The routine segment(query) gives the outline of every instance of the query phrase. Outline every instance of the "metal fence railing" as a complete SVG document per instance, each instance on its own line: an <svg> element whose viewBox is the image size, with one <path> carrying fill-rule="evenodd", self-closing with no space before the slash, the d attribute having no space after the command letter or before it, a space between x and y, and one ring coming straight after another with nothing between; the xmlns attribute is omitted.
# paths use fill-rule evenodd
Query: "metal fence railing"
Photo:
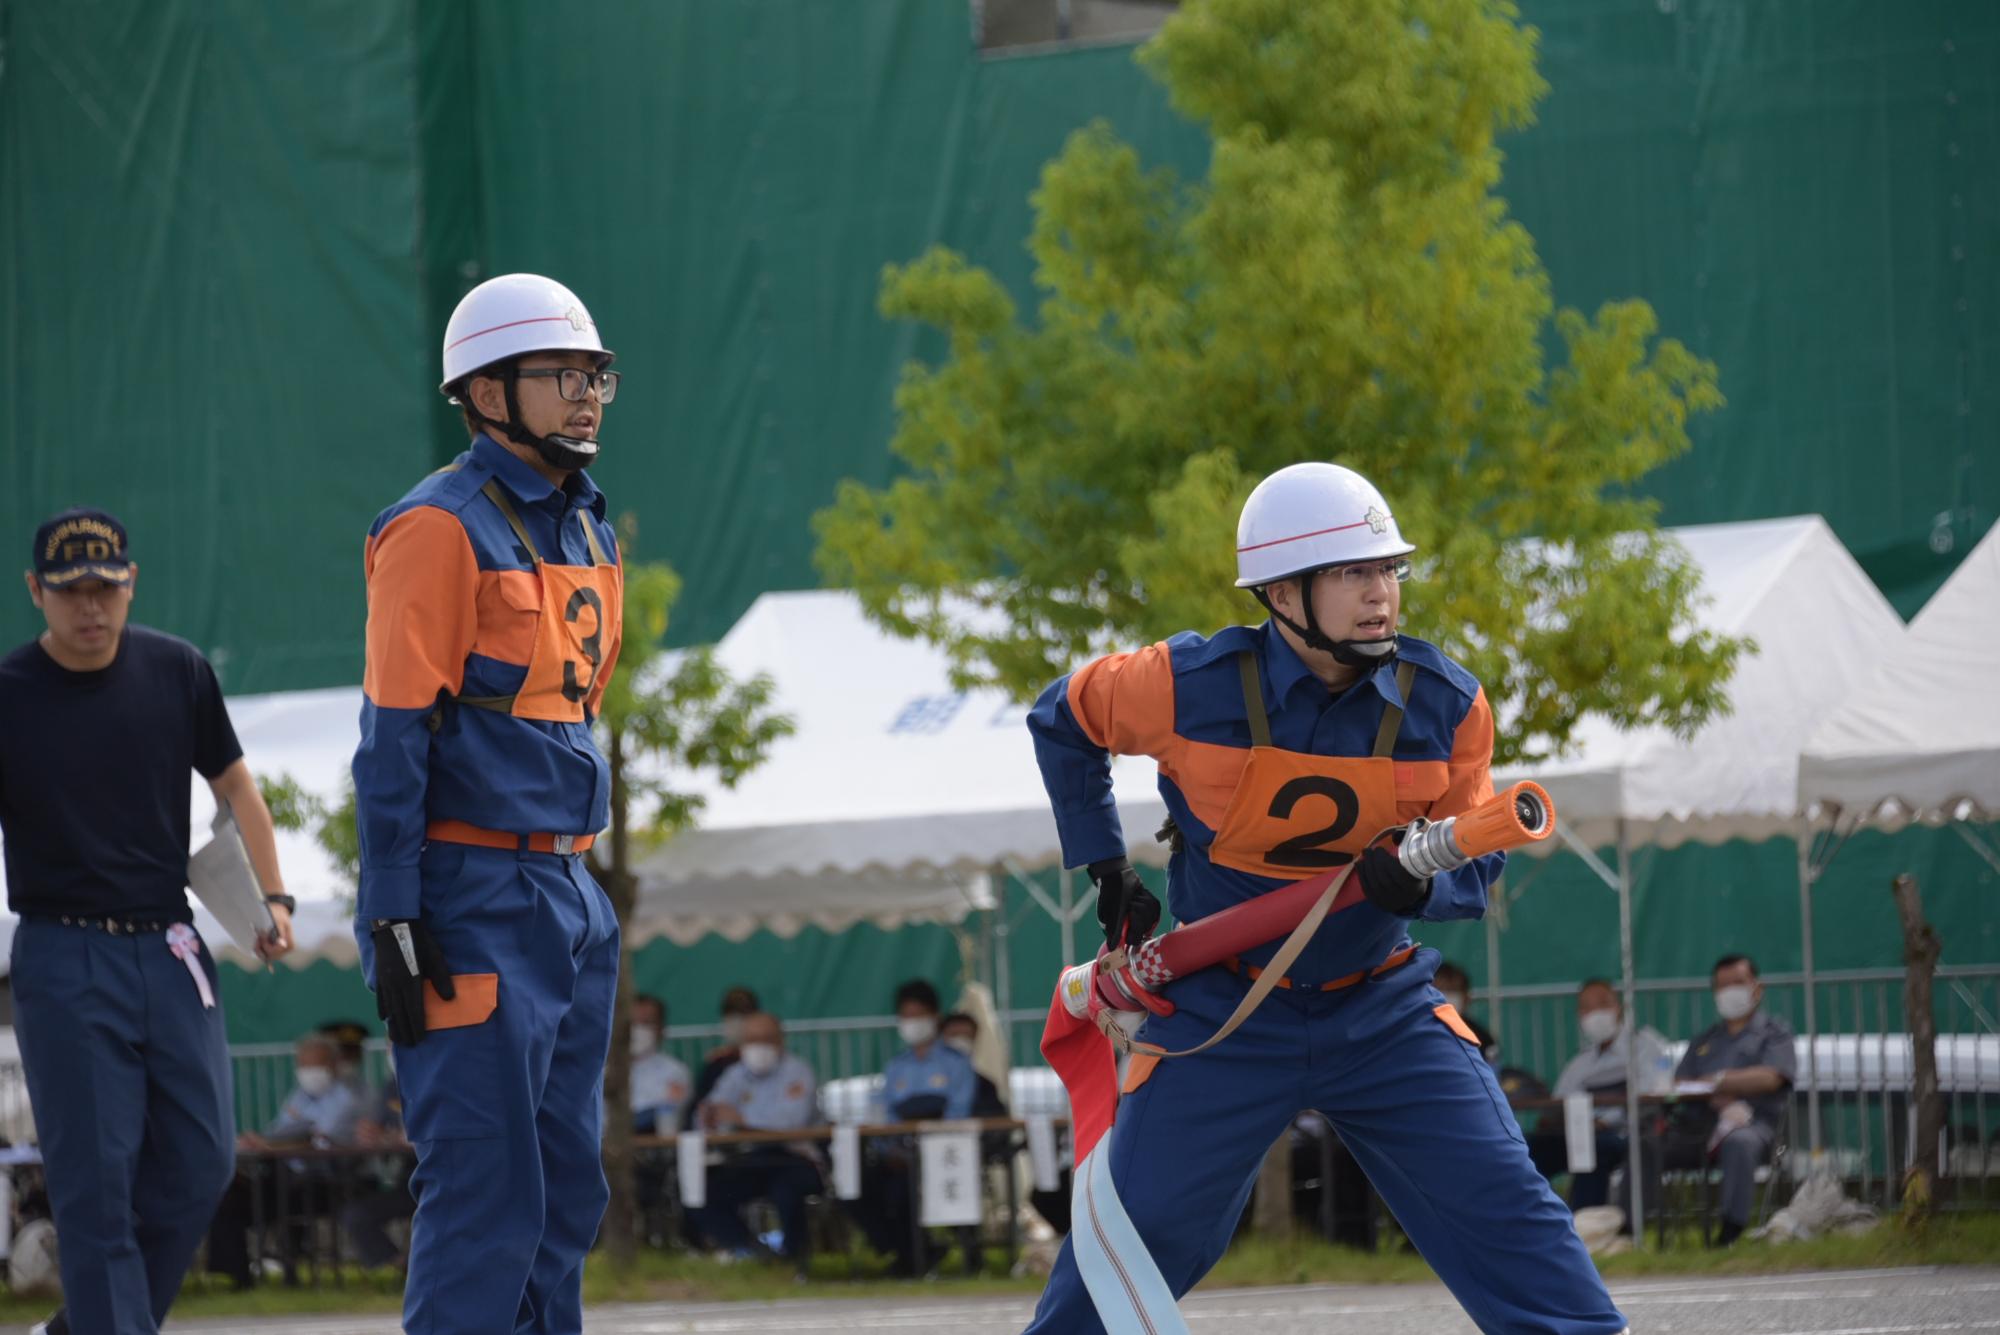
<svg viewBox="0 0 2000 1335"><path fill-rule="evenodd" d="M1802 1056L1790 1133L1794 1174L1810 1166L1809 1094L1816 1074L1824 1157L1866 1198L1888 1201L1909 1162L1914 1132L1909 1110L1909 1042L1903 1019L1901 970L1877 969L1822 974L1816 979L1817 1073ZM1938 971L1934 1006L1939 1036L1940 1085L1946 1104L1939 1174L1954 1184L1955 1198L2000 1204L2000 965L1943 967ZM1574 984L1508 987L1476 994L1472 1008L1499 1035L1502 1065L1525 1069L1551 1082L1578 1047ZM878 1073L899 1045L892 1016L792 1020L786 1026L788 1048L813 1066L823 1084ZM238 1125L254 1128L269 1121L293 1084L292 1047L284 1043L232 1047ZM1707 978L1640 981L1635 989L1638 1022L1681 1044L1714 1022ZM0 1062L0 1134L19 1144L33 1133L18 1063ZM1014 1010L1002 1016L1011 1061L1018 1067L1041 1067L1038 1047L1045 1011ZM1765 976L1765 1007L1801 1031L1805 982L1796 973ZM695 1071L721 1038L718 1025L677 1027L666 1047ZM365 1074L371 1084L387 1080L387 1053L378 1039L367 1047Z"/></svg>

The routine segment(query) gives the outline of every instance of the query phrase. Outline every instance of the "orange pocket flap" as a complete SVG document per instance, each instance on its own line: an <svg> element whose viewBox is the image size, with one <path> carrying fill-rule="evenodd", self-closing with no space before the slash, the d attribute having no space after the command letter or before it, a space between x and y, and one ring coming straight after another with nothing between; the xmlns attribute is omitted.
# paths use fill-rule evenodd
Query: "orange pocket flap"
<svg viewBox="0 0 2000 1335"><path fill-rule="evenodd" d="M1395 795L1398 802L1430 802L1442 797L1449 788L1450 778L1448 764L1442 761L1418 761L1414 762L1394 762Z"/></svg>
<svg viewBox="0 0 2000 1335"><path fill-rule="evenodd" d="M498 973L452 975L456 995L450 1000L443 999L427 980L424 985L425 1022L427 1030L440 1030L481 1024L489 1019L497 1007Z"/></svg>
<svg viewBox="0 0 2000 1335"><path fill-rule="evenodd" d="M1434 1014L1460 1038L1476 1047L1481 1046L1478 1037L1452 1004L1446 1003L1433 1007Z"/></svg>
<svg viewBox="0 0 2000 1335"><path fill-rule="evenodd" d="M1121 1095L1129 1095L1142 1086L1153 1074L1161 1058L1153 1055L1140 1053L1131 1056L1120 1090Z"/></svg>

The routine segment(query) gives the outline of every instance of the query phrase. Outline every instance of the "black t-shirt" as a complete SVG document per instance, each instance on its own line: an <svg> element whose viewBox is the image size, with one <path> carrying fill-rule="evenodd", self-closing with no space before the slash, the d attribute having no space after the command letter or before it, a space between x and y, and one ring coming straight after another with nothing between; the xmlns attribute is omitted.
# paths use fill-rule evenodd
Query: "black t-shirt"
<svg viewBox="0 0 2000 1335"><path fill-rule="evenodd" d="M0 658L0 814L9 904L16 913L185 919L192 771L213 780L242 756L213 670L196 648L173 636L128 623L112 665L95 672L73 672L60 666L34 641Z"/></svg>

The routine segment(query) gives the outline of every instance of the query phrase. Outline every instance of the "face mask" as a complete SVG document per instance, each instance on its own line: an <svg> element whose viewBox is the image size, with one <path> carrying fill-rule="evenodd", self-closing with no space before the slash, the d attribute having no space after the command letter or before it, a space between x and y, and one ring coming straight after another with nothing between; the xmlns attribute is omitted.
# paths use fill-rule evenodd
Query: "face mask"
<svg viewBox="0 0 2000 1335"><path fill-rule="evenodd" d="M772 1044L753 1043L744 1045L741 1052L741 1059L747 1070L753 1075L761 1076L769 1073L777 1067L780 1057L780 1048Z"/></svg>
<svg viewBox="0 0 2000 1335"><path fill-rule="evenodd" d="M1581 1014L1579 1024L1582 1035L1587 1044L1601 1045L1610 1041L1617 1034L1619 1027L1618 1013L1611 1009L1598 1009Z"/></svg>
<svg viewBox="0 0 2000 1335"><path fill-rule="evenodd" d="M1714 994L1716 1007L1719 1015L1726 1021L1735 1021L1749 1015L1754 1008L1753 987L1745 985L1734 985L1717 989Z"/></svg>
<svg viewBox="0 0 2000 1335"><path fill-rule="evenodd" d="M900 1018L897 1023L897 1030L900 1038L907 1046L918 1047L930 1043L936 1035L937 1025L933 1018L926 1016Z"/></svg>
<svg viewBox="0 0 2000 1335"><path fill-rule="evenodd" d="M331 1069L322 1067L303 1067L297 1071L297 1082L302 1092L310 1096L318 1096L327 1092L333 1084L334 1074Z"/></svg>
<svg viewBox="0 0 2000 1335"><path fill-rule="evenodd" d="M1444 991L1443 995L1448 1004L1452 1005L1457 1010L1462 1012L1466 1010L1469 998L1466 993L1455 991Z"/></svg>
<svg viewBox="0 0 2000 1335"><path fill-rule="evenodd" d="M970 1058L974 1054L975 1040L970 1037L959 1035L942 1039L944 1045Z"/></svg>
<svg viewBox="0 0 2000 1335"><path fill-rule="evenodd" d="M633 1025L630 1029L630 1049L633 1057L643 1057L652 1054L658 1046L660 1035L657 1029L648 1025Z"/></svg>
<svg viewBox="0 0 2000 1335"><path fill-rule="evenodd" d="M721 1033L725 1043L733 1046L742 1044L744 1017L737 1015L725 1015L720 1022Z"/></svg>

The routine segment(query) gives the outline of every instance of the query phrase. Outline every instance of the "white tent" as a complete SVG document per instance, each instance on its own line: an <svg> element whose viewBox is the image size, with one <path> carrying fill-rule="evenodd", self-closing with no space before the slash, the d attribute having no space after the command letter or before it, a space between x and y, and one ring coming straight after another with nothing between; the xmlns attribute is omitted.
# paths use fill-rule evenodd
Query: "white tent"
<svg viewBox="0 0 2000 1335"><path fill-rule="evenodd" d="M849 891L895 904L990 907L989 875L996 869L1042 868L1059 859L1056 831L1024 722L1026 710L996 690L953 688L945 654L926 643L898 638L873 625L848 591L770 593L759 598L717 647L718 659L737 676L768 672L775 684L775 707L793 717L798 729L733 791L709 783L700 825L643 860L642 916L672 933L683 906L707 904L711 921L733 904L750 911L837 926L867 915L845 901ZM1148 839L1165 815L1150 762L1126 758L1114 764L1114 794L1136 855L1160 858Z"/></svg>
<svg viewBox="0 0 2000 1335"><path fill-rule="evenodd" d="M1893 827L1913 821L2000 820L2000 525L1995 525L1917 615L1895 649L1855 686L1810 735L1801 764L1797 794L1800 804L1848 821Z"/></svg>
<svg viewBox="0 0 2000 1335"><path fill-rule="evenodd" d="M1799 879L1805 942L1807 1021L1813 1023L1811 891L1848 836L1864 824L1894 829L1914 820L1950 826L1989 863L2000 869L2000 853L1967 822L2000 819L2000 697L1994 693L1996 655L2000 655L2000 526L1994 527L1866 674L1853 683L1802 746L1796 801L1810 823L1800 825ZM1808 1104L1814 1149L1821 1139L1817 1081Z"/></svg>
<svg viewBox="0 0 2000 1335"><path fill-rule="evenodd" d="M1709 843L1797 833L1798 758L1814 726L1905 634L1900 619L1821 518L1808 516L1672 529L1700 572L1700 628L1752 639L1727 686L1729 709L1685 742L1659 726L1623 731L1602 717L1582 720L1569 756L1496 775L1496 785L1530 777L1549 790L1557 808L1561 838L1618 894L1625 1014L1635 1015L1630 850L1643 844L1670 846L1691 840ZM1801 902L1808 1033L1813 1031L1809 884L1801 857ZM1498 987L1498 917L1488 915L1489 983ZM1636 1141L1629 1170L1634 1221L1642 1217ZM1637 1072L1628 1081L1628 1117L1637 1125ZM1592 850L1610 845L1618 850L1614 869Z"/></svg>
<svg viewBox="0 0 2000 1335"><path fill-rule="evenodd" d="M1507 771L1495 783L1530 777L1550 790L1569 836L1589 847L1655 845L1765 838L1791 833L1796 824L1799 754L1814 727L1904 633L1900 619L1821 518L1810 516L1672 529L1701 573L1698 624L1704 629L1754 639L1757 649L1742 656L1727 687L1729 709L1685 742L1659 726L1624 731L1600 716L1581 721L1569 756Z"/></svg>

